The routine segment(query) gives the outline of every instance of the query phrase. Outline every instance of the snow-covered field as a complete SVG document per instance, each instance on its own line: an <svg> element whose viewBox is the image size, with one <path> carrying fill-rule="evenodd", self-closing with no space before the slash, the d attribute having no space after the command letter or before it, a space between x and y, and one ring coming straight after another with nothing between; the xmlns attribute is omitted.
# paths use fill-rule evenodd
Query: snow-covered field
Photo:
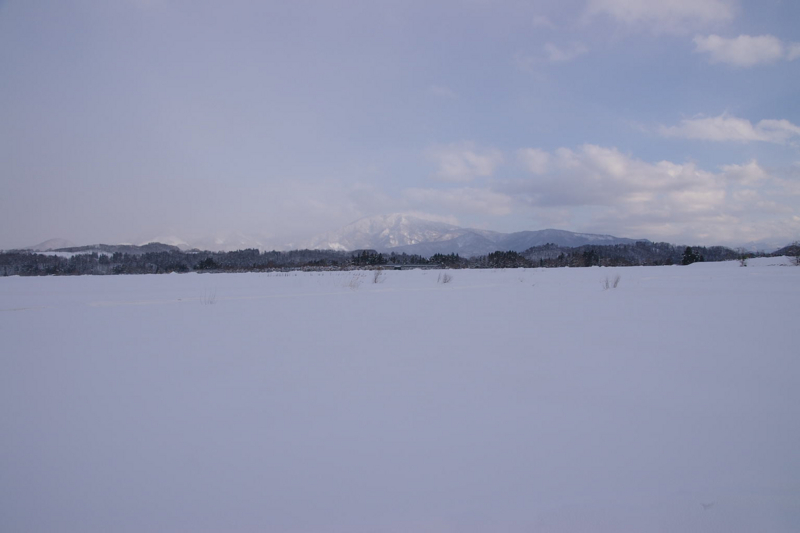
<svg viewBox="0 0 800 533"><path fill-rule="evenodd" d="M720 532L800 532L800 270L783 259L757 259L744 269L734 262L665 267L450 271L452 282L440 283L440 271L386 272L376 284L371 273L211 274L87 277L0 278L0 531L17 532Z"/></svg>

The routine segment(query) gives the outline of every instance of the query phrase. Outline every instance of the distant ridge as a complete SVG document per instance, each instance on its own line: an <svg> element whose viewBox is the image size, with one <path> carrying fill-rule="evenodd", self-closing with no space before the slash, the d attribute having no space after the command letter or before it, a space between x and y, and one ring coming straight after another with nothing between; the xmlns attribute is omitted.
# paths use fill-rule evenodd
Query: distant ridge
<svg viewBox="0 0 800 533"><path fill-rule="evenodd" d="M179 247L171 245L153 242L139 246L127 244L115 245L100 244L84 246L59 248L52 251L58 252L79 253L104 253L108 254L119 253L138 255L146 253L181 251Z"/></svg>
<svg viewBox="0 0 800 533"><path fill-rule="evenodd" d="M372 249L383 251L401 246L406 246L422 243L446 241L457 237L464 233L464 229L447 223L429 220L406 214L391 214L364 218L356 221L338 230L323 234L306 243L304 247L310 249L326 249L346 251L361 249Z"/></svg>
<svg viewBox="0 0 800 533"><path fill-rule="evenodd" d="M44 251L53 250L61 248L75 247L76 244L66 239L60 238L53 238L40 243L34 246L28 247L24 249L35 251Z"/></svg>
<svg viewBox="0 0 800 533"><path fill-rule="evenodd" d="M641 241L650 242L645 239L631 239L612 236L571 232L563 230L550 229L504 233L460 227L442 222L427 220L411 215L399 213L388 215L382 215L361 219L336 231L323 234L309 241L304 247L311 249L326 249L347 251L361 249L373 249L380 252L391 252L414 254L429 257L437 253L446 254L456 253L464 257L483 255L500 250L521 252L529 248L550 243L564 247L575 247L591 244L603 245L618 244L629 244Z"/></svg>

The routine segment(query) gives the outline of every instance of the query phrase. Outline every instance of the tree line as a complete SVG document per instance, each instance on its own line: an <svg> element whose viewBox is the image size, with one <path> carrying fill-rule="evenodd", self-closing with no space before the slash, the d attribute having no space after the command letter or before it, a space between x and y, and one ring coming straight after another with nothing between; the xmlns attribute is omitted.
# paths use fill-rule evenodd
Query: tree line
<svg viewBox="0 0 800 533"><path fill-rule="evenodd" d="M498 251L486 255L468 258L455 254L436 254L428 258L419 255L403 253L380 253L374 250L342 251L320 250L266 251L247 249L229 252L182 251L175 247L146 245L142 247L127 247L122 251L92 251L87 247L69 254L38 253L29 251L10 251L0 253L0 275L101 275L188 272L238 272L271 271L302 269L309 270L339 270L359 268L384 268L408 266L422 266L430 268L487 268L625 266L689 264L698 261L722 261L740 258L742 253L721 246L705 247L685 247L662 243L638 242L633 244L599 245L588 245L572 248L549 244L530 248L522 252Z"/></svg>

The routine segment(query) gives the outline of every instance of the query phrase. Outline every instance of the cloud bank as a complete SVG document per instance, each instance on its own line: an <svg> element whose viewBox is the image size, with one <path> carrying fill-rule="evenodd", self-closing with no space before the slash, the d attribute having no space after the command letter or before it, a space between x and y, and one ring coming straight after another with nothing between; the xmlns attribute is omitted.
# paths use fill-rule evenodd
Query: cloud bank
<svg viewBox="0 0 800 533"><path fill-rule="evenodd" d="M479 177L488 177L492 175L495 169L503 160L503 154L497 149L481 149L473 142L462 142L431 148L428 152L429 158L436 162L438 169L434 176L439 180L446 182L470 182Z"/></svg>
<svg viewBox="0 0 800 533"><path fill-rule="evenodd" d="M798 192L793 183L776 177L754 160L741 164L724 165L717 171L703 170L693 162L679 163L664 161L650 163L621 152L617 148L586 144L575 149L559 148L551 153L535 148L520 150L517 157L530 171L529 177L498 182L496 189L515 199L516 204L529 211L536 218L551 218L585 231L606 231L624 236L647 236L657 239L686 242L713 238L720 242L734 243L774 236L790 238L800 232L800 218L793 216L794 210L788 202L797 201ZM592 213L587 218L563 214L581 212Z"/></svg>
<svg viewBox="0 0 800 533"><path fill-rule="evenodd" d="M735 15L735 2L728 0L674 0L664 1L642 0L589 0L586 13L590 17L601 15L606 15L619 22L633 28L648 28L656 32L682 33L691 28L696 28L715 23L727 22L733 19Z"/></svg>
<svg viewBox="0 0 800 533"><path fill-rule="evenodd" d="M708 54L709 62L726 64L742 68L752 67L758 65L773 64L781 60L792 61L800 57L800 43L784 43L776 37L771 35L752 36L748 35L740 35L734 38L726 38L713 34L705 37L700 35L694 37L695 49L696 53Z"/></svg>
<svg viewBox="0 0 800 533"><path fill-rule="evenodd" d="M800 136L800 127L786 120L764 119L753 125L749 120L736 117L724 113L716 117L702 117L682 120L678 126L662 127L659 130L661 134L667 137L676 137L690 139L714 141L730 141L743 142L758 141L779 144L785 144Z"/></svg>
<svg viewBox="0 0 800 533"><path fill-rule="evenodd" d="M546 43L544 48L548 61L552 63L566 62L573 60L589 51L588 47L579 42L575 42L565 47L559 47L552 43Z"/></svg>

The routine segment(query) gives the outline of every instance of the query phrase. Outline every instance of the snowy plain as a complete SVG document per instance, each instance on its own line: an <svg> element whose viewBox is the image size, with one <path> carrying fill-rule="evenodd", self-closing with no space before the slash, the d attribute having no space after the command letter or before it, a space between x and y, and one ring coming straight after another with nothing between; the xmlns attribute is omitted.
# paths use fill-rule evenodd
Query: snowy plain
<svg viewBox="0 0 800 533"><path fill-rule="evenodd" d="M39 532L562 532L800 532L800 269L784 258L761 258L742 268L735 262L659 267L448 271L453 280L441 284L441 271L386 271L375 284L372 272L276 273L0 278L0 531ZM620 275L617 288L604 284Z"/></svg>

